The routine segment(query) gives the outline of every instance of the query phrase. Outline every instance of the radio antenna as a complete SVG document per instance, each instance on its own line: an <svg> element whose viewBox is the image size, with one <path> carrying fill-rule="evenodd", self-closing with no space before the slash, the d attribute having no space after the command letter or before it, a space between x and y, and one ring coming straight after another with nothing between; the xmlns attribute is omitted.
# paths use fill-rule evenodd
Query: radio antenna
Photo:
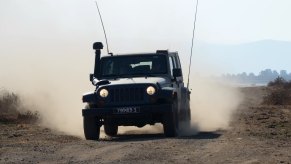
<svg viewBox="0 0 291 164"><path fill-rule="evenodd" d="M196 24L197 17L198 7L199 0L197 0L196 4L196 8L194 20L194 24L192 37L191 52L190 57L190 61L188 73L188 77L187 88L189 88L189 83L191 68L190 70L192 62L193 49L195 36Z"/></svg>
<svg viewBox="0 0 291 164"><path fill-rule="evenodd" d="M95 1L98 12L102 26L105 38L107 50L108 55L109 54L111 54L112 57L112 53L109 52L109 47L106 33L104 24L102 18L100 10L98 6L97 0Z"/></svg>

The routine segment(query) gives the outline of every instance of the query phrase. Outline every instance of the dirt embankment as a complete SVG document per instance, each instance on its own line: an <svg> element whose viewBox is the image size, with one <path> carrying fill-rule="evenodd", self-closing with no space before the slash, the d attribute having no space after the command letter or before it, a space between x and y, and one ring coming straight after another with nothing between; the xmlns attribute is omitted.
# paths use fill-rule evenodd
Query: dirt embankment
<svg viewBox="0 0 291 164"><path fill-rule="evenodd" d="M282 106L261 105L263 98L269 91L264 87L241 88L241 91L245 94L245 99L234 116L229 130L225 131L205 132L201 132L196 135L174 138L165 138L162 133L156 131L151 134L141 134L134 131L130 131L113 138L105 137L99 141L87 141L76 137L70 136L45 128L40 127L36 124L29 124L21 122L16 122L10 123L1 121L0 126L0 163L35 163L39 162L48 163L149 163L290 163L291 159L291 106L286 105Z"/></svg>

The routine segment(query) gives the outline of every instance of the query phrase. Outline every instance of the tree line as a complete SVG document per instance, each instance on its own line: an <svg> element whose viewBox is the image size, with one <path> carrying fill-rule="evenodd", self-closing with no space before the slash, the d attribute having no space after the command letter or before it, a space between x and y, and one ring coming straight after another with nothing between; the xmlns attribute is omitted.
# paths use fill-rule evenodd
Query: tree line
<svg viewBox="0 0 291 164"><path fill-rule="evenodd" d="M281 77L286 80L290 81L291 79L291 73L289 73L285 70L282 70L278 72L276 70L266 69L262 71L257 75L256 75L253 73L247 73L245 72L237 74L223 74L222 77L224 79L231 81L231 82L249 84L266 84L274 80L279 77Z"/></svg>

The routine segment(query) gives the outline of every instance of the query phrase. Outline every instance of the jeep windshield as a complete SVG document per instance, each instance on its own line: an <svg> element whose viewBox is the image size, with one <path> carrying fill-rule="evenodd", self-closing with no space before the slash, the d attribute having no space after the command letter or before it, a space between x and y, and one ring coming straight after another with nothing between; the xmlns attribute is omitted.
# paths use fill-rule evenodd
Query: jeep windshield
<svg viewBox="0 0 291 164"><path fill-rule="evenodd" d="M158 74L165 74L167 73L167 69L166 56L162 55L158 55L154 54L156 55L142 55L122 56L106 57L101 59L101 75L103 78L118 77L130 77L149 76L154 76Z"/></svg>

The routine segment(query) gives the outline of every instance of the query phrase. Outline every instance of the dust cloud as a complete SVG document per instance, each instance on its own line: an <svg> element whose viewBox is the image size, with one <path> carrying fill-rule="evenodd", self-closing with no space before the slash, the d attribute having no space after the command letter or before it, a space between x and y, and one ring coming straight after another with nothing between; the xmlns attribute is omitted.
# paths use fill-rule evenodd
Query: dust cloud
<svg viewBox="0 0 291 164"><path fill-rule="evenodd" d="M213 78L209 78L198 76L194 76L196 77L191 77L191 82L190 86L192 90L191 91L191 100L190 104L191 108L191 121L192 131L196 132L197 131L204 131L227 130L230 126L230 122L232 121L232 117L234 113L238 108L243 99L243 94L239 90L239 88L228 85L220 81L218 81Z"/></svg>
<svg viewBox="0 0 291 164"><path fill-rule="evenodd" d="M192 75L190 82L191 94L190 109L191 107L191 126L190 128L183 122L180 123L179 136L186 136L195 135L201 131L206 131L227 130L230 128L230 124L232 120L233 115L238 108L242 101L244 96L240 91L238 87L232 86L223 81L208 77L197 76L193 77ZM162 124L156 124L153 126L148 125L142 128L132 127L119 127L119 134L144 134L163 133L163 129Z"/></svg>
<svg viewBox="0 0 291 164"><path fill-rule="evenodd" d="M82 115L81 110L86 105L82 103L82 94L88 91L95 90L89 80L89 74L93 68L94 53L91 47L90 41L82 40L83 41L66 42L69 46L64 46L64 41L60 40L53 43L51 41L41 40L32 40L19 45L14 48L2 45L1 54L4 60L0 60L0 78L1 80L0 87L19 95L24 106L22 109L39 112L40 118L39 125L46 127L68 134L76 136L83 137Z"/></svg>

